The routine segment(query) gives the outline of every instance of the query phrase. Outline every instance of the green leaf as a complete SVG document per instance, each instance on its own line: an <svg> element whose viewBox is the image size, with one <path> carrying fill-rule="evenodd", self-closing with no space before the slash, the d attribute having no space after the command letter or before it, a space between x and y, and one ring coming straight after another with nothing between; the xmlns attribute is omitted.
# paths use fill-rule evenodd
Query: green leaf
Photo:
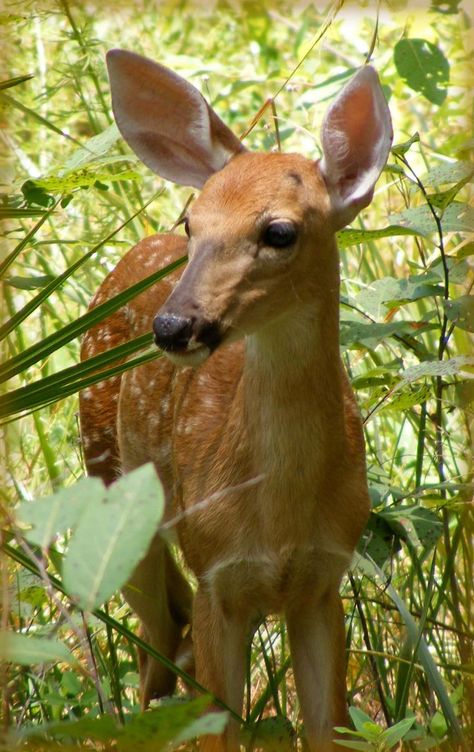
<svg viewBox="0 0 474 752"><path fill-rule="evenodd" d="M408 321L401 321L385 323L373 323L367 324L351 321L343 321L341 327L341 345L346 346L363 343L368 347L374 347L386 338L396 335L402 335L408 333L413 333L412 323Z"/></svg>
<svg viewBox="0 0 474 752"><path fill-rule="evenodd" d="M62 489L52 496L22 503L18 506L16 516L18 522L31 528L24 532L26 539L32 543L44 549L48 547L58 535L62 534L76 526L90 504L95 508L105 499L106 490L102 481L97 478L90 477L80 479L77 483L70 487Z"/></svg>
<svg viewBox="0 0 474 752"><path fill-rule="evenodd" d="M5 278L4 283L17 289L31 290L44 287L51 282L54 277L51 275L36 275L38 276L24 277L13 276L11 277Z"/></svg>
<svg viewBox="0 0 474 752"><path fill-rule="evenodd" d="M73 671L66 671L62 673L61 682L61 687L64 693L68 695L76 697L80 693L82 689L82 685L80 680L77 674Z"/></svg>
<svg viewBox="0 0 474 752"><path fill-rule="evenodd" d="M447 316L449 320L454 322L459 328L472 332L474 331L474 296L470 295L465 295L456 299L444 301L444 305Z"/></svg>
<svg viewBox="0 0 474 752"><path fill-rule="evenodd" d="M0 655L2 660L23 665L39 664L58 661L67 662L75 662L74 658L65 645L59 641L44 637L31 636L24 634L12 632L0 632Z"/></svg>
<svg viewBox="0 0 474 752"><path fill-rule="evenodd" d="M45 735L63 739L71 738L80 741L99 741L116 742L118 752L155 752L164 748L173 749L181 744L204 734L218 734L222 733L228 720L228 713L218 712L203 714L210 701L209 696L204 696L188 701L172 699L163 701L158 708L134 715L124 726L119 726L110 715L97 718L84 717L77 721L48 724L33 731L35 737Z"/></svg>
<svg viewBox="0 0 474 752"><path fill-rule="evenodd" d="M418 547L420 544L424 548L430 548L434 546L442 533L442 523L437 514L433 511L417 505L408 506L399 505L379 511L379 514L402 540L408 540L413 546Z"/></svg>
<svg viewBox="0 0 474 752"><path fill-rule="evenodd" d="M379 567L383 566L389 557L401 549L401 545L398 539L395 535L391 527L379 512L372 512L358 547L358 551L363 556L369 556Z"/></svg>
<svg viewBox="0 0 474 752"><path fill-rule="evenodd" d="M438 105L443 103L447 95L447 88L450 68L449 63L440 49L435 45L424 39L401 39L395 46L394 53L394 60L398 73L410 88L420 93L431 102Z"/></svg>
<svg viewBox="0 0 474 752"><path fill-rule="evenodd" d="M128 474L109 487L105 497L98 499L98 503L89 504L81 518L66 553L63 564L64 582L70 594L76 598L82 608L89 611L100 605L128 580L138 562L144 557L151 541L157 531L164 507L164 499L162 487L152 464L147 464Z"/></svg>
<svg viewBox="0 0 474 752"><path fill-rule="evenodd" d="M414 716L413 717L404 719L400 721L393 726L385 730L382 735L381 738L385 744L387 749L390 749L397 744L405 736L416 720Z"/></svg>
<svg viewBox="0 0 474 752"><path fill-rule="evenodd" d="M375 230L364 230L348 228L338 231L336 235L338 246L341 249L354 245L365 243L382 238L407 235L416 235L421 234L417 229L394 224L387 226L387 227Z"/></svg>
<svg viewBox="0 0 474 752"><path fill-rule="evenodd" d="M173 738L173 748L178 746L186 742L207 734L216 735L223 733L227 724L229 716L227 712L210 712L193 721L183 729Z"/></svg>
<svg viewBox="0 0 474 752"><path fill-rule="evenodd" d="M462 355L443 361L427 361L415 366L409 367L402 372L402 382L411 382L424 377L433 377L440 376L445 377L457 375L461 373L465 376L469 373L462 370L466 367L474 367L474 356Z"/></svg>
<svg viewBox="0 0 474 752"><path fill-rule="evenodd" d="M397 391L391 395L390 399L383 403L378 412L394 410L398 411L398 412L407 410L416 405L425 401L431 396L432 390L430 384L423 384L416 388L408 389L401 391Z"/></svg>
<svg viewBox="0 0 474 752"><path fill-rule="evenodd" d="M418 234L427 235L438 231L437 225L430 208L427 204L421 206L407 209L401 212L391 215L389 219L391 223L416 230ZM465 203L453 201L444 211L440 216L443 232L474 232L474 209Z"/></svg>
<svg viewBox="0 0 474 752"><path fill-rule="evenodd" d="M470 162L458 160L456 161L446 162L424 174L420 179L424 186L436 186L444 184L455 184L472 179L474 172L474 165Z"/></svg>
<svg viewBox="0 0 474 752"><path fill-rule="evenodd" d="M291 723L287 717L279 713L278 715L261 718L254 723L256 724L251 723L244 728L241 733L241 745L246 749L261 749L270 752L277 752L277 750L282 750L293 749L294 745L292 743L295 738L295 732Z"/></svg>
<svg viewBox="0 0 474 752"><path fill-rule="evenodd" d="M393 145L391 151L397 155L402 156L406 154L414 143L418 143L420 140L419 132L415 132L415 133L409 140L399 144Z"/></svg>
<svg viewBox="0 0 474 752"><path fill-rule="evenodd" d="M25 82L35 77L34 74L25 74L20 76L14 77L0 82L0 91L16 86Z"/></svg>
<svg viewBox="0 0 474 752"><path fill-rule="evenodd" d="M396 304L400 304L432 296L441 296L444 292L443 287L439 285L439 278L434 274L425 273L421 275L413 275L405 279L398 279L391 277L386 277L374 281L369 288L362 290L356 297L357 306L377 317L385 315L387 308L392 308Z"/></svg>
<svg viewBox="0 0 474 752"><path fill-rule="evenodd" d="M90 169L69 172L64 176L57 175L35 180L30 180L21 187L27 199L39 203L42 195L48 196L51 201L50 193L68 193L79 188L85 188L102 184L107 184L113 182L127 180L136 180L140 177L137 172L130 170L126 170L119 173L114 173L103 171L95 171Z"/></svg>
<svg viewBox="0 0 474 752"><path fill-rule="evenodd" d="M356 729L360 732L364 732L364 728L366 724L368 724L376 726L373 721L368 715L358 708L351 706L349 709L349 713L352 721Z"/></svg>
<svg viewBox="0 0 474 752"><path fill-rule="evenodd" d="M115 123L112 123L109 127L97 135L91 138L71 155L62 167L62 174L76 171L95 161L100 157L108 153L115 144L121 137L121 135ZM121 157L120 159L130 161L131 157Z"/></svg>

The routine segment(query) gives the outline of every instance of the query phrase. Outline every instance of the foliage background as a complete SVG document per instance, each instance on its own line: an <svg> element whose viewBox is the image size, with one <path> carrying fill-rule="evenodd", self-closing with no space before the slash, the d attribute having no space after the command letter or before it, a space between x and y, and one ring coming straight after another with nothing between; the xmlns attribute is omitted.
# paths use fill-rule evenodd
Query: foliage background
<svg viewBox="0 0 474 752"><path fill-rule="evenodd" d="M20 523L28 520L29 501L71 486L83 476L75 392L92 374L77 370L79 336L89 299L105 275L130 246L145 235L172 228L190 192L165 183L137 162L113 129L104 61L105 50L118 45L161 61L195 83L239 136L255 125L245 140L250 149L275 149L277 141L270 107L253 123L267 97L275 96L282 150L319 156L318 131L324 110L349 73L364 62L370 48L390 101L397 145L419 137L393 155L371 206L340 239L342 277L341 335L344 355L366 422L368 466L374 513L356 564L343 587L347 618L349 700L382 727L416 716L404 743L412 749L458 747L472 717L472 493L470 469L472 410L472 213L466 164L472 148L470 18L464 2L381 3L377 26L377 3L239 3L143 2L114 3L7 3L0 15L5 69L0 101L2 126L3 311L2 350L4 393L0 395L6 475L1 495L6 527L16 510L20 525L3 534L8 566L2 571L3 625L29 640L3 645L11 662L3 674L5 744L22 746L31 730L52 722L48 744L59 743L69 722L82 718L129 719L137 715L137 664L129 632L136 622L118 595L93 603L85 613L61 589L62 561L69 548L69 524L54 542L34 539ZM300 729L283 625L270 619L258 631L250 652L247 720L254 723L271 711ZM425 49L400 43L418 38L433 44L436 52L410 69L410 52ZM118 732L105 724L102 730L76 732L101 747ZM274 743L288 727L262 724L257 732ZM366 729L365 749L383 749L376 727ZM202 709L193 706L177 725L188 728ZM134 748L128 737L121 737L121 749Z"/></svg>

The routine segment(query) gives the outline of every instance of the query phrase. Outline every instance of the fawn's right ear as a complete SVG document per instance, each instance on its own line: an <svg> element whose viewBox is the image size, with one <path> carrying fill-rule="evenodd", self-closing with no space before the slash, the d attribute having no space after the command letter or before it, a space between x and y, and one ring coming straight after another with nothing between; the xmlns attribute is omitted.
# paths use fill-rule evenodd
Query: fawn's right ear
<svg viewBox="0 0 474 752"><path fill-rule="evenodd" d="M171 70L144 57L124 50L115 49L107 52L107 63L112 95L112 104L116 123L122 135L132 149L145 164L162 177L179 184L200 188L213 173L223 168L230 158L245 149L238 138L233 134L208 105L198 90Z"/></svg>

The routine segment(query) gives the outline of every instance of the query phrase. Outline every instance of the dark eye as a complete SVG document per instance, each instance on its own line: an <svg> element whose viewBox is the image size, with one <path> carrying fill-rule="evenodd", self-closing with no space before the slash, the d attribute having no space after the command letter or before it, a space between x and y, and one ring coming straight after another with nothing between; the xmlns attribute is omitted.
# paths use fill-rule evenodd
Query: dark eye
<svg viewBox="0 0 474 752"><path fill-rule="evenodd" d="M186 216L183 220L184 229L187 236L190 237L190 234L189 221L187 217Z"/></svg>
<svg viewBox="0 0 474 752"><path fill-rule="evenodd" d="M267 226L263 233L262 238L263 242L267 245L276 248L286 248L295 242L297 235L296 227L290 221L274 221Z"/></svg>

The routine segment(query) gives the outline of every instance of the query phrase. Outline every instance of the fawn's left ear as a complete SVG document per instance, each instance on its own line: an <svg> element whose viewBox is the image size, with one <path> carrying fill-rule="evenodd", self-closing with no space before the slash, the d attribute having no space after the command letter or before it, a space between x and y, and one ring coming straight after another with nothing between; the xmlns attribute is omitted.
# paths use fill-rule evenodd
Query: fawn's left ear
<svg viewBox="0 0 474 752"><path fill-rule="evenodd" d="M343 89L327 112L323 121L321 136L323 156L319 164L320 170L325 180L331 201L333 225L336 230L351 222L362 208L366 207L372 199L375 184L388 158L393 135L390 113L376 72L371 66L362 67Z"/></svg>

